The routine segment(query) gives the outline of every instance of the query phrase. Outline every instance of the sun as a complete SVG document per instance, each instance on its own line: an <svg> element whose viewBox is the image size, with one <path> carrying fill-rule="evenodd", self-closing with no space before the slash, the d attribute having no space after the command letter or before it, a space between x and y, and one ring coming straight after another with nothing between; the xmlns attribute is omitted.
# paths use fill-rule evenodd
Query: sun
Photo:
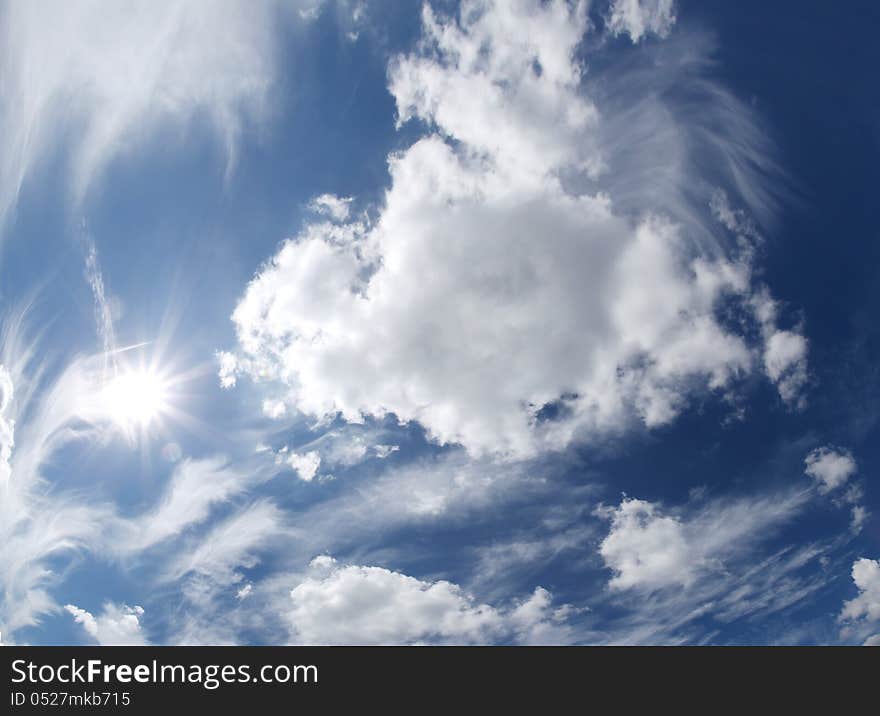
<svg viewBox="0 0 880 716"><path fill-rule="evenodd" d="M144 369L136 369L119 373L108 382L103 391L107 411L110 417L123 428L137 427L145 428L161 417L168 407L168 387L166 381L155 371Z"/></svg>

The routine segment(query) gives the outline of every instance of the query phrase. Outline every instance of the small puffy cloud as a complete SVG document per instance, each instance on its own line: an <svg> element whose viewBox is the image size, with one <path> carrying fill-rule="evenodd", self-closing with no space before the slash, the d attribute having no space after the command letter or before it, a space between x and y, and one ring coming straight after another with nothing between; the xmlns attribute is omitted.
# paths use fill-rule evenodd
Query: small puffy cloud
<svg viewBox="0 0 880 716"><path fill-rule="evenodd" d="M236 598L240 601L244 600L252 594L253 590L253 586L251 583L247 583L236 592Z"/></svg>
<svg viewBox="0 0 880 716"><path fill-rule="evenodd" d="M862 646L876 646L880 647L880 633L879 633L867 638L864 642Z"/></svg>
<svg viewBox="0 0 880 716"><path fill-rule="evenodd" d="M373 449L377 457L381 459L385 459L393 453L399 451L399 445L394 445L378 444L373 446Z"/></svg>
<svg viewBox="0 0 880 716"><path fill-rule="evenodd" d="M763 359L766 372L769 378L777 385L780 395L785 402L791 404L796 404L801 397L803 389L808 380L807 365L808 344L805 337L797 333L786 330L776 330L771 332L766 341Z"/></svg>
<svg viewBox="0 0 880 716"><path fill-rule="evenodd" d="M569 604L553 607L553 597L549 591L538 586L529 597L509 612L507 620L513 629L517 643L538 645L543 644L562 644L569 643L575 639L574 632L569 623L569 619L576 614L586 610L576 608Z"/></svg>
<svg viewBox="0 0 880 716"><path fill-rule="evenodd" d="M639 499L624 499L617 508L606 513L611 520L611 527L608 535L601 543L599 551L607 566L615 572L608 586L613 589L625 589L637 586L650 589L664 587L676 584L686 585L692 582L694 577L694 552L688 544L682 522L674 517L662 514L656 505Z"/></svg>
<svg viewBox="0 0 880 716"><path fill-rule="evenodd" d="M235 387L237 380L237 373L239 369L238 360L234 354L224 351L218 351L216 355L218 363L218 377L222 388L230 388Z"/></svg>
<svg viewBox="0 0 880 716"><path fill-rule="evenodd" d="M786 404L794 408L802 409L806 404L805 389L809 381L808 364L809 343L805 337L796 331L780 329L777 325L779 306L764 286L754 292L750 300L750 306L759 325L764 340L762 360L765 374L777 388L780 396ZM718 220L730 227L733 221L733 230L740 231L749 230L742 225L747 220L739 215L732 215L729 209L725 211L722 206L716 205L713 209Z"/></svg>
<svg viewBox="0 0 880 716"><path fill-rule="evenodd" d="M863 558L854 561L851 572L853 581L859 590L858 596L844 603L839 619L845 622L850 622L862 620L869 624L880 620L880 561Z"/></svg>
<svg viewBox="0 0 880 716"><path fill-rule="evenodd" d="M844 485L857 470L857 464L851 453L845 450L828 446L815 449L805 457L805 473L815 481L821 494L828 493Z"/></svg>
<svg viewBox="0 0 880 716"><path fill-rule="evenodd" d="M615 34L628 34L633 42L637 42L648 34L654 34L660 37L667 37L676 21L674 0L613 0L608 21L608 28Z"/></svg>
<svg viewBox="0 0 880 716"><path fill-rule="evenodd" d="M772 545L771 540L816 497L813 490L792 488L783 492L765 492L749 496L709 500L697 493L684 505L669 508L642 500L625 499L615 508L601 507L597 513L611 521L608 537L599 545L599 552L612 574L606 599L623 614L605 627L610 644L658 644L699 643L707 637L706 624L716 623L719 628L742 619L753 620L789 610L829 584L835 577L826 567L832 546L820 543Z"/></svg>
<svg viewBox="0 0 880 716"><path fill-rule="evenodd" d="M295 471L300 479L306 482L310 482L316 475L321 464L321 458L319 453L315 451L311 451L303 454L293 453L289 454L286 459L286 463Z"/></svg>
<svg viewBox="0 0 880 716"><path fill-rule="evenodd" d="M287 611L293 642L305 644L363 644L484 643L506 638L518 641L559 643L569 636L562 625L571 610L551 607L551 594L540 588L515 608L506 610L479 603L455 584L444 580L426 581L380 567L342 565L324 554L312 560L307 576L290 592L291 605Z"/></svg>
<svg viewBox="0 0 880 716"><path fill-rule="evenodd" d="M704 589L706 582L718 582L727 566L740 563L744 554L748 554L758 540L783 524L801 509L808 499L808 492L801 490L783 494L768 494L686 505L674 512L665 509L659 504L625 497L617 507L600 506L596 513L610 521L608 534L599 546L599 554L613 574L607 586L616 591L631 589L652 591L675 586Z"/></svg>
<svg viewBox="0 0 880 716"><path fill-rule="evenodd" d="M81 624L89 636L102 646L120 645L133 646L140 646L148 644L142 632L140 620L144 613L143 607L138 606L130 607L126 605L117 605L109 602L104 604L102 613L96 616L81 608L68 603L65 608L73 617L75 622Z"/></svg>
<svg viewBox="0 0 880 716"><path fill-rule="evenodd" d="M312 570L319 571L328 571L335 568L337 561L336 559L329 555L318 555L310 561L309 566Z"/></svg>
<svg viewBox="0 0 880 716"><path fill-rule="evenodd" d="M854 534L858 534L862 529L864 525L870 517L870 514L863 505L856 505L852 507L851 514L851 520L850 529Z"/></svg>

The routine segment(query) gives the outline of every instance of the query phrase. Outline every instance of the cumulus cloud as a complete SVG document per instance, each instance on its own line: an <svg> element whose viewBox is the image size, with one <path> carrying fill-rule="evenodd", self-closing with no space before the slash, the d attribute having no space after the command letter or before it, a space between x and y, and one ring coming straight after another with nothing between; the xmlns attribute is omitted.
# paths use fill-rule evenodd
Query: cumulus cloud
<svg viewBox="0 0 880 716"><path fill-rule="evenodd" d="M805 459L805 473L815 481L820 492L828 493L842 487L857 470L857 464L851 453L842 449L827 446L818 448L809 453Z"/></svg>
<svg viewBox="0 0 880 716"><path fill-rule="evenodd" d="M457 20L439 17L426 5L421 51L392 60L388 75L401 123L418 118L432 128L425 137L389 159L391 186L375 222L311 224L281 248L248 287L233 315L239 339L238 369L279 386L279 397L301 412L322 419L338 414L352 422L392 413L403 421L419 421L437 443L461 443L474 455L525 457L639 421L650 427L670 422L702 391L729 392L768 355L767 373L785 395L795 394L805 353L795 333L773 338L772 320L758 345L728 328L718 317L720 305L739 302L754 321L751 250L699 250L684 226L647 201L638 212L616 210L615 193L624 194L626 207L647 186L645 166L610 144L601 111L585 90L576 51L588 26L585 3L465 3ZM719 150L743 177L747 158L735 156L736 146L751 150L748 121L736 115ZM684 216L685 188L665 194L671 215ZM642 111L675 120L636 101L628 120L614 127L638 126ZM677 140L672 166L686 166L687 143ZM587 191L597 182L615 191Z"/></svg>
<svg viewBox="0 0 880 716"><path fill-rule="evenodd" d="M652 588L676 584L687 585L693 581L695 568L693 548L687 542L683 525L677 518L660 514L656 506L643 500L625 499L618 508L610 512L611 524L610 532L602 542L599 551L607 566L615 572L608 586L613 589L625 589L639 585Z"/></svg>
<svg viewBox="0 0 880 716"><path fill-rule="evenodd" d="M237 373L239 368L236 356L231 353L224 351L218 351L216 355L218 366L218 375L221 387L226 388L230 388L235 387L237 380Z"/></svg>
<svg viewBox="0 0 880 716"><path fill-rule="evenodd" d="M126 605L119 605L108 602L103 605L103 611L97 616L81 608L71 604L65 605L65 610L71 614L75 622L79 623L90 637L101 646L142 646L147 644L140 621L144 613L144 609L139 606L130 607Z"/></svg>
<svg viewBox="0 0 880 716"><path fill-rule="evenodd" d="M596 513L610 521L608 534L599 545L599 552L607 566L614 573L607 586L613 590L640 589L650 591L674 586L689 587L704 577L710 579L727 568L725 564L735 562L768 532L781 526L800 510L808 498L808 493L802 491L781 495L762 495L726 501L719 500L700 507L692 507L677 514L664 509L660 504L625 497L616 508L600 507Z"/></svg>
<svg viewBox="0 0 880 716"><path fill-rule="evenodd" d="M592 602L598 611L609 605L615 613L592 638L596 642L622 644L672 644L709 642L718 633L712 629L741 620L756 620L794 608L834 579L832 571L826 569L834 543L790 544L767 551L767 544L806 507L811 497L808 489L702 502L702 497L675 508L626 497L617 508L601 508L598 513L610 521L609 533L599 546L599 552L612 574L604 600Z"/></svg>
<svg viewBox="0 0 880 716"><path fill-rule="evenodd" d="M633 42L637 42L648 34L654 34L664 38L668 35L676 21L674 0L613 0L608 19L608 28L615 34L628 34Z"/></svg>
<svg viewBox="0 0 880 716"><path fill-rule="evenodd" d="M801 397L803 387L807 380L806 368L807 342L803 335L786 330L779 330L771 332L767 339L764 354L764 365L768 376L778 387L781 396L787 403L796 403Z"/></svg>
<svg viewBox="0 0 880 716"><path fill-rule="evenodd" d="M858 596L846 602L839 617L841 621L850 621L863 620L869 623L880 622L880 561L864 558L860 558L853 563L852 570L852 579L859 591Z"/></svg>
<svg viewBox="0 0 880 716"><path fill-rule="evenodd" d="M273 81L279 8L275 2L248 4L226 0L217 3L135 0L110 5L91 0L69 3L35 2L4 2L0 8L0 41L5 49L1 66L5 86L0 107L0 130L5 142L0 157L0 219L10 210L28 176L57 148L65 145L71 176L72 201L82 200L93 181L112 159L131 151L166 126L183 126L198 118L207 120L225 147L230 167L234 161L237 142L244 126L264 119L267 93Z"/></svg>
<svg viewBox="0 0 880 716"><path fill-rule="evenodd" d="M341 565L326 554L313 559L308 575L290 592L291 605L287 613L293 642L307 644L355 644L482 643L504 638L532 642L557 642L564 639L566 633L562 625L570 609L552 607L550 593L540 587L521 604L506 610L479 603L455 584L444 580L426 581L380 567Z"/></svg>
<svg viewBox="0 0 880 716"><path fill-rule="evenodd" d="M805 388L809 380L808 367L808 340L796 330L786 330L778 328L777 321L779 305L763 287L752 296L751 305L759 324L764 339L763 364L766 375L776 385L781 398L789 405L800 409L806 406Z"/></svg>
<svg viewBox="0 0 880 716"><path fill-rule="evenodd" d="M300 479L306 482L310 482L316 475L321 464L321 457L317 452L314 451L302 454L291 453L287 456L286 462L297 474Z"/></svg>

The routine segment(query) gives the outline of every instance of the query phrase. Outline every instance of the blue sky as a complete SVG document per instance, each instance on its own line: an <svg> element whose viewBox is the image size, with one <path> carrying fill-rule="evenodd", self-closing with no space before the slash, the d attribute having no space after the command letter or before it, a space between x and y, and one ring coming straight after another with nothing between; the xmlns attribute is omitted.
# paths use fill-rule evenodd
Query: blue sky
<svg viewBox="0 0 880 716"><path fill-rule="evenodd" d="M3 54L0 64L0 297L2 301L0 633L4 644L486 644L867 644L880 642L880 502L876 492L878 357L877 147L880 137L875 8L859 2L844 13L826 3L741 4L660 0L468 2L130 2L2 3Z"/></svg>

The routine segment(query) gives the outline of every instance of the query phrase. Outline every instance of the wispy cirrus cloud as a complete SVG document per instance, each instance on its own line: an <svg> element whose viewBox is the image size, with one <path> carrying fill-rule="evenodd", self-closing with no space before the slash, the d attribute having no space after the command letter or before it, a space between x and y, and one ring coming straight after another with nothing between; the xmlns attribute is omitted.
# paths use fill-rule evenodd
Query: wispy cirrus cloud
<svg viewBox="0 0 880 716"><path fill-rule="evenodd" d="M833 581L835 572L824 568L850 538L846 533L826 541L773 543L773 538L796 520L802 519L814 496L810 490L790 489L738 497L692 502L672 509L644 500L625 498L616 508L601 507L597 513L610 521L609 530L598 550L611 574L606 595L596 600L596 605L610 605L618 612L616 617L600 624L591 637L597 641L632 644L692 643L711 638L732 621L745 623L793 609Z"/></svg>
<svg viewBox="0 0 880 716"><path fill-rule="evenodd" d="M69 3L4 1L0 7L0 36L4 50L0 66L4 89L0 105L0 133L4 137L0 161L0 220L5 218L31 175L58 150L68 159L70 200L78 204L87 194L91 185L113 159L129 155L163 129L185 129L193 122L206 119L226 151L228 168L235 163L237 143L245 126L264 120L268 109L267 94L275 76L279 19L289 10L275 1L250 4L224 0L220 3L128 0L110 5L91 0Z"/></svg>

